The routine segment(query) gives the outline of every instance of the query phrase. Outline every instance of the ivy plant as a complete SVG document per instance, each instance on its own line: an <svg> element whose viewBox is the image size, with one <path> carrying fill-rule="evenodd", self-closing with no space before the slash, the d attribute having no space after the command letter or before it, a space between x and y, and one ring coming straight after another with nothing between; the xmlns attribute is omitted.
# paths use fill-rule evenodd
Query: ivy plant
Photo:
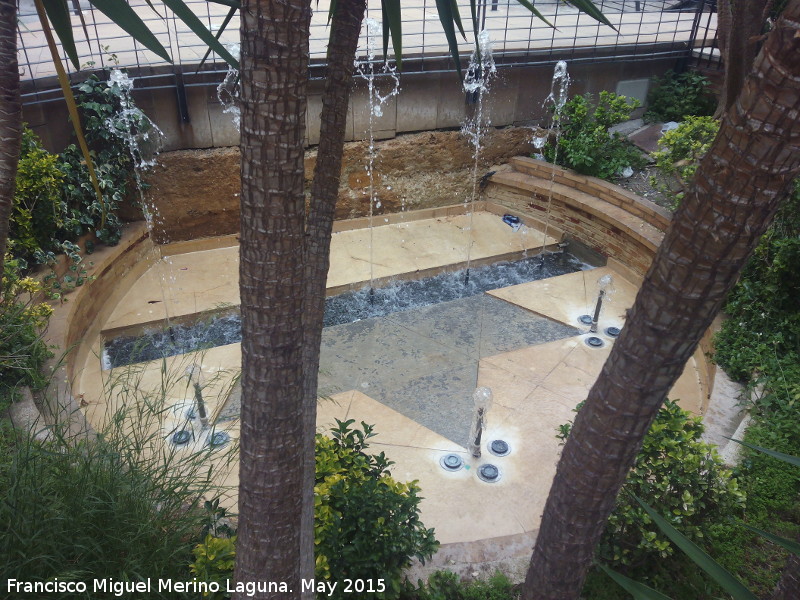
<svg viewBox="0 0 800 600"><path fill-rule="evenodd" d="M729 318L724 322L715 342L716 350L715 359L732 377L745 382L764 373L786 378L787 370L800 371L797 367L800 362L800 312L797 307L800 294L800 178L794 182L794 192L778 213L773 224L761 240L744 270L737 285L729 296L725 311Z"/></svg>

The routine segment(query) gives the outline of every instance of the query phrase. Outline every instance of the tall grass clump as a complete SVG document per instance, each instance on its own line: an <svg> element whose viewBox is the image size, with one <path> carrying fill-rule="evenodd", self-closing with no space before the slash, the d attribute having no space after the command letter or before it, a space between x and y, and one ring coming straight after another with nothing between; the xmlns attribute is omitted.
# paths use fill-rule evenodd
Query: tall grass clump
<svg viewBox="0 0 800 600"><path fill-rule="evenodd" d="M100 597L92 591L91 580L112 578L116 581L138 581L160 578L189 582L192 578L188 569L194 545L202 539L209 516L204 511L205 501L224 492L216 483L235 455L235 446L213 449L199 444L192 448L179 448L168 441L178 426L169 398L182 397L185 380L162 366L160 390L146 390L143 368L120 369L106 391L115 408L108 411L105 426L95 435L70 438L65 427L53 426L49 442L36 442L31 435L20 435L6 448L10 457L0 475L4 496L0 502L0 521L5 533L0 538L0 578L33 581L89 581L87 594L61 597ZM183 598L175 591L160 593L153 587L148 598Z"/></svg>

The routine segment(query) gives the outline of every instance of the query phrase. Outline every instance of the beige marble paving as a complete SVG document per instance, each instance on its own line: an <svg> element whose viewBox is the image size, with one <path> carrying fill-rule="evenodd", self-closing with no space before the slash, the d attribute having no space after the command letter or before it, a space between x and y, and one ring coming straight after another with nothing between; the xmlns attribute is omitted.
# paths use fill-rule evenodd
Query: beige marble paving
<svg viewBox="0 0 800 600"><path fill-rule="evenodd" d="M400 480L417 480L422 489L421 518L443 544L467 543L536 532L561 449L555 436L558 426L574 418L574 405L585 399L615 341L601 333L608 325L624 326L624 312L632 303L638 288L613 269L602 268L490 292L495 296L575 327L579 316L593 311L597 278L610 273L616 289L601 315L599 336L607 342L603 348L593 350L583 343L587 334L483 358L479 364L478 385L492 388L495 403L489 414L484 440L503 438L513 449L508 457L493 457L485 450L482 459L473 459L465 449L359 391L349 390L319 400L316 429L326 431L339 419L374 424L377 435L371 441L372 450L385 452L393 462L392 473ZM99 424L126 399L114 395L114 381L123 376L141 389L162 390L168 408L162 429L170 432L183 417L193 394L184 373L189 365L200 364L206 379L204 393L211 414L219 411L226 401L241 361L240 345L231 345L169 359L127 368L102 371L95 357L77 377L89 420ZM378 233L383 245L376 255L386 262L375 269L416 269L441 252L444 260L462 261L469 222L464 215L417 222L418 228L402 221ZM234 273L234 248L174 256L176 295L183 296L181 306L194 312L205 298L219 299L236 287L232 280L222 286L213 269L222 268ZM525 249L526 239L540 245L542 237L516 235L494 215L475 215L474 257ZM691 411L700 412L704 406L696 359L692 359L670 395ZM161 280L154 274L139 281L111 320L135 322L137 303L140 309ZM367 232L354 229L338 239L336 260L353 265L370 259L365 244ZM442 470L438 461L448 451L462 455L468 467L453 473ZM476 468L489 460L502 472L500 481L490 484L476 478ZM363 266L332 268L332 274L346 281L363 276ZM235 469L224 472L223 481L231 490L226 501L233 508L238 477ZM238 438L238 421L224 424L234 441ZM205 295L202 285L214 288ZM193 271L200 275L190 282Z"/></svg>
<svg viewBox="0 0 800 600"><path fill-rule="evenodd" d="M639 287L631 283L616 271L608 267L594 269L573 273L558 277L522 284L488 292L489 294L560 322L579 327L578 317L585 314L593 315L599 289L597 282L601 277L609 274L612 278L612 292L605 297L599 321L599 327L603 329L610 326L622 327L624 325L625 313L632 305Z"/></svg>
<svg viewBox="0 0 800 600"><path fill-rule="evenodd" d="M515 232L496 215L488 212L478 212L473 215L462 214L379 225L381 219L375 219L376 225L371 231L365 228L334 233L331 242L331 263L327 284L328 288L359 287L374 278L379 279L428 270L438 270L498 256L517 254L555 244L556 240L536 230L525 227ZM169 317L173 319L239 304L238 278L239 268L238 245L164 256L133 283L102 329L107 332L163 320ZM170 252L168 246L161 252Z"/></svg>
<svg viewBox="0 0 800 600"><path fill-rule="evenodd" d="M581 399L594 381L610 351L613 340L603 332L609 326L624 327L626 311L632 306L639 288L610 266L490 291L489 294L566 324L572 325L588 332L588 327L580 324L578 318L584 314L593 314L598 292L597 280L606 275L612 276L612 292L605 297L598 324L598 336L607 343L603 348L593 349L584 344L582 338L574 338L519 350L487 359L488 361L508 369L518 376L540 382L549 389L568 397ZM670 398L679 400L682 407L696 414L703 414L707 401L701 383L699 361L704 360L699 349L689 361L681 376L669 394Z"/></svg>

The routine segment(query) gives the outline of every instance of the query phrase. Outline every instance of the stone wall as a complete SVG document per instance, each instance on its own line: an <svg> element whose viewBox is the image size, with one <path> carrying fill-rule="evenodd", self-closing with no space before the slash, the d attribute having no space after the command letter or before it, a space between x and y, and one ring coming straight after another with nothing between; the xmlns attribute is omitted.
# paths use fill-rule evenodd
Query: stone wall
<svg viewBox="0 0 800 600"><path fill-rule="evenodd" d="M485 201L496 203L560 230L568 237L575 238L605 256L616 259L640 277L646 272L670 222L669 212L651 202L610 183L557 167L545 162L523 157L515 157L507 166L491 177L484 193Z"/></svg>
<svg viewBox="0 0 800 600"><path fill-rule="evenodd" d="M147 193L149 201L154 207L155 239L159 243L238 233L239 227L240 157L238 147L201 150L185 150L163 153L147 178L151 186ZM452 205L469 201L473 194L475 162L473 148L459 131L410 134L376 143L372 184L376 197L373 214L380 214ZM368 171L368 142L346 143L343 155L342 179L336 211L336 219L355 218L369 214L370 182ZM484 140L477 166L477 177L483 176L492 164L507 162L511 157L531 152L530 129L521 126L490 130ZM309 192L316 159L316 148L307 152L305 161L306 187Z"/></svg>

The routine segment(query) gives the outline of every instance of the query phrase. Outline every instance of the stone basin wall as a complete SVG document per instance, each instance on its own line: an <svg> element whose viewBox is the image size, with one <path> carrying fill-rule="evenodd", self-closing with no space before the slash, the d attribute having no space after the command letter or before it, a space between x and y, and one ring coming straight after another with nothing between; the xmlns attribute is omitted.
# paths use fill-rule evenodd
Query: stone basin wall
<svg viewBox="0 0 800 600"><path fill-rule="evenodd" d="M155 240L162 243L239 233L240 150L234 147L202 150L182 150L160 154L157 166L147 176L149 201L155 208ZM373 214L380 214L453 205L471 200L473 192L474 149L459 131L413 133L376 143L373 184L377 196ZM345 143L341 184L335 219L355 218L369 214L370 182L368 171L368 141ZM511 157L531 153L531 130L522 126L490 130L483 141L476 174L481 177L495 164L507 162ZM310 190L317 153L313 148L306 153L305 164L306 190Z"/></svg>

